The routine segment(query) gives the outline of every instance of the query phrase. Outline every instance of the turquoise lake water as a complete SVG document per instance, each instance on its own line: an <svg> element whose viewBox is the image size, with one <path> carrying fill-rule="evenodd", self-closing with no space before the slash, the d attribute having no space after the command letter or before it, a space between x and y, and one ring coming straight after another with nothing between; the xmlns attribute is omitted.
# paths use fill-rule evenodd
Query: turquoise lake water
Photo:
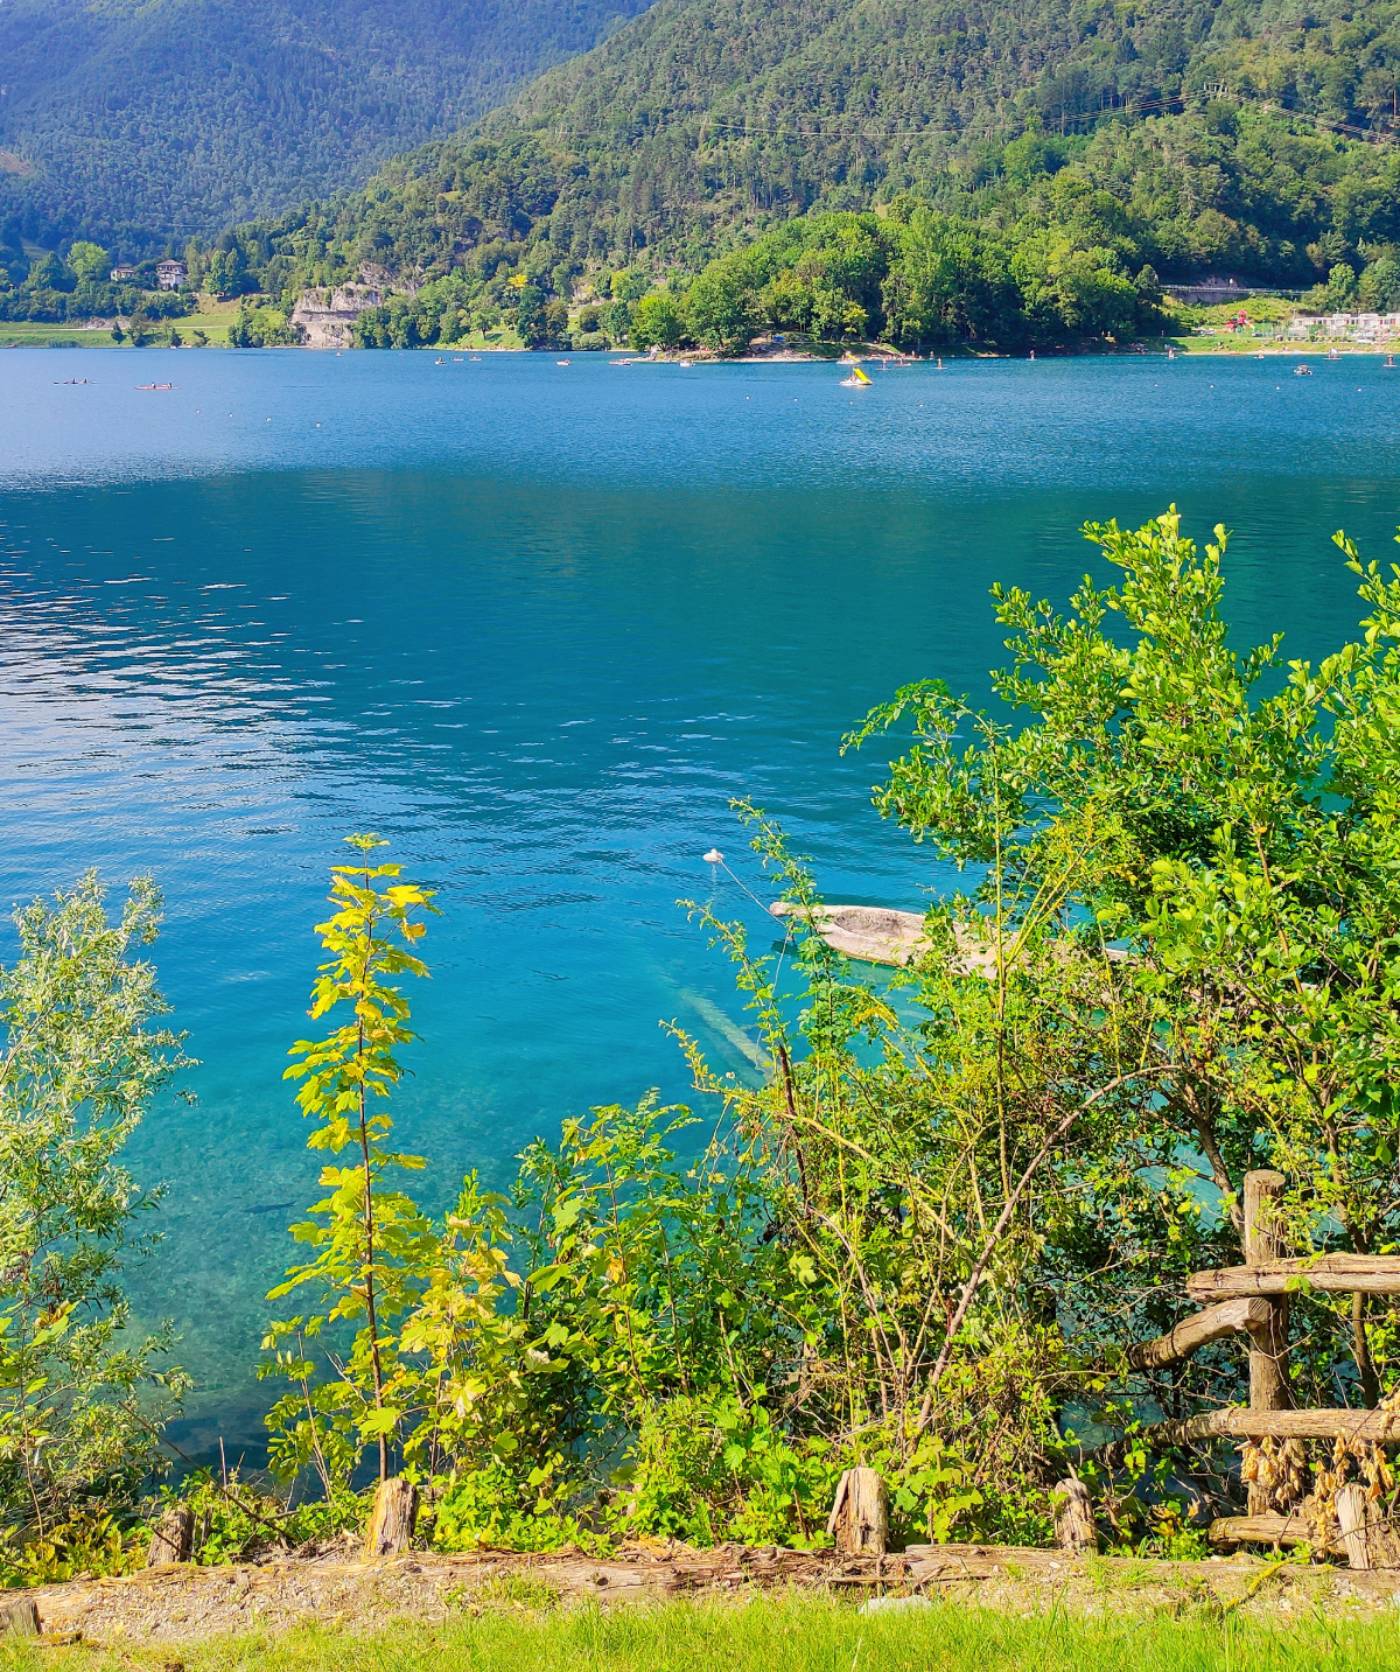
<svg viewBox="0 0 1400 1672"><path fill-rule="evenodd" d="M1000 648L985 594L997 578L1062 597L1094 559L1075 531L1087 517L1141 520L1176 500L1193 532L1231 525L1230 608L1242 638L1284 627L1295 655L1327 650L1358 614L1330 533L1340 525L1383 559L1400 516L1400 372L1357 358L1293 379L1289 362L1112 360L968 363L890 371L855 393L822 366L615 368L595 357L498 356L437 366L429 355L153 351L0 353L0 904L54 887L94 864L115 882L149 869L168 896L159 968L198 1058L196 1107L155 1110L133 1157L143 1179L168 1181L164 1247L138 1286L143 1309L174 1315L200 1384L185 1441L256 1446L262 1397L252 1378L265 1291L290 1256L284 1228L314 1187L303 1127L280 1076L288 1043L302 1032L324 876L345 832L375 828L442 898L426 947L435 978L413 994L422 1039L399 1110L405 1143L433 1158L427 1189L440 1204L470 1164L502 1184L522 1143L594 1103L685 1093L684 1069L659 1020L693 1028L723 1066L743 1070L729 971L675 902L709 894L765 935L757 909L700 858L713 845L763 894L727 803L746 794L783 819L831 897L913 906L949 879L868 807L882 755L838 759L840 733L903 681L935 673L978 695Z"/></svg>

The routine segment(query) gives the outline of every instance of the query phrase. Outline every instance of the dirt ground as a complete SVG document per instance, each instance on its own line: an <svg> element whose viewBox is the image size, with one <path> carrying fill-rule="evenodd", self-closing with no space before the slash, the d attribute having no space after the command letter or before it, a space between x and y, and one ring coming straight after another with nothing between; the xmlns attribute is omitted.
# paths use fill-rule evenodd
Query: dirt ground
<svg viewBox="0 0 1400 1672"><path fill-rule="evenodd" d="M941 1595L996 1608L1025 1612L1067 1608L1088 1613L1124 1609L1177 1615L1201 1608L1282 1618L1322 1605L1364 1615L1400 1606L1400 1572L1370 1573L1238 1557L1192 1563L1070 1556L1058 1552L966 1545L929 1548L876 1559L733 1546L700 1552L681 1547L628 1550L603 1560L572 1553L526 1555L485 1552L456 1556L425 1554L366 1563L350 1553L225 1567L173 1566L126 1577L42 1587L33 1592L44 1635L99 1644L182 1642L258 1629L281 1629L313 1618L326 1626L381 1626L387 1618L441 1619L471 1611L511 1586L527 1586L535 1598L588 1599L621 1605L691 1593L736 1594L752 1588L819 1588L863 1596Z"/></svg>

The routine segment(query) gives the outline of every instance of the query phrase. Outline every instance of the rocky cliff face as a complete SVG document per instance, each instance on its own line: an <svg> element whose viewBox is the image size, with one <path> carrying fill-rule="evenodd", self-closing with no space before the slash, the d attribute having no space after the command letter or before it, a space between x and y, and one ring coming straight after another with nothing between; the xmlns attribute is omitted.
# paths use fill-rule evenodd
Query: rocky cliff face
<svg viewBox="0 0 1400 1672"><path fill-rule="evenodd" d="M289 316L305 347L339 349L352 346L354 322L364 310L380 305L384 299L382 287L370 284L348 284L331 290L317 289L303 291Z"/></svg>

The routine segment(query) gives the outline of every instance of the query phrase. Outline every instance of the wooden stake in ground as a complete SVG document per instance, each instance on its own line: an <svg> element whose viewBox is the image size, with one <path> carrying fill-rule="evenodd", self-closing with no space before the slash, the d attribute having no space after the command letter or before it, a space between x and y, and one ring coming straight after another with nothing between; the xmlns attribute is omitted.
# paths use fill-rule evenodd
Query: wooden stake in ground
<svg viewBox="0 0 1400 1672"><path fill-rule="evenodd" d="M1269 1317L1251 1329L1249 1360L1250 1382L1250 1407L1252 1411L1280 1411L1291 1406L1285 1371L1287 1346L1288 1298L1268 1299ZM1275 1171L1258 1170L1245 1174L1243 1200L1245 1264L1251 1266L1286 1257L1287 1251L1277 1231L1276 1208L1286 1186L1285 1176ZM1248 1489L1248 1509L1251 1516L1271 1511L1267 1488L1251 1482Z"/></svg>
<svg viewBox="0 0 1400 1672"><path fill-rule="evenodd" d="M1083 1482L1072 1477L1059 1482L1054 1491L1054 1518L1056 1542L1062 1549L1077 1553L1089 1553L1098 1551L1098 1541L1089 1494Z"/></svg>
<svg viewBox="0 0 1400 1672"><path fill-rule="evenodd" d="M7 1636L39 1636L41 1629L40 1618L36 1604L32 1598L23 1597L18 1599L0 1604L0 1638Z"/></svg>
<svg viewBox="0 0 1400 1672"><path fill-rule="evenodd" d="M154 1529L147 1554L146 1567L153 1568L174 1565L191 1561L193 1551L194 1515L187 1506L176 1504L167 1509Z"/></svg>
<svg viewBox="0 0 1400 1672"><path fill-rule="evenodd" d="M885 1485L877 1472L868 1468L856 1468L845 1471L840 1479L827 1527L841 1553L852 1555L884 1556L888 1544L888 1503Z"/></svg>
<svg viewBox="0 0 1400 1672"><path fill-rule="evenodd" d="M1336 1505L1342 1545L1352 1569L1361 1571L1400 1566L1400 1545L1364 1488L1356 1483L1337 1489Z"/></svg>
<svg viewBox="0 0 1400 1672"><path fill-rule="evenodd" d="M418 1510L418 1497L416 1486L399 1476L382 1482L378 1489L365 1543L365 1555L372 1558L402 1554L410 1549Z"/></svg>

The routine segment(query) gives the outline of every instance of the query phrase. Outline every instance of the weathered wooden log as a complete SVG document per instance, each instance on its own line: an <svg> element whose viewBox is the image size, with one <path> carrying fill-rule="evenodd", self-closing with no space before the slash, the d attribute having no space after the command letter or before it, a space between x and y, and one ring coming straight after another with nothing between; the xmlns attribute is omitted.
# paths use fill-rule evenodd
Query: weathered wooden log
<svg viewBox="0 0 1400 1672"><path fill-rule="evenodd" d="M146 1567L154 1568L190 1562L193 1552L194 1516L191 1508L176 1503L166 1510L153 1531L147 1553Z"/></svg>
<svg viewBox="0 0 1400 1672"><path fill-rule="evenodd" d="M365 1555L371 1558L402 1554L411 1547L418 1509L418 1493L413 1483L399 1476L382 1482L378 1489L365 1542Z"/></svg>
<svg viewBox="0 0 1400 1672"><path fill-rule="evenodd" d="M847 1470L841 1476L826 1529L834 1538L837 1550L843 1554L883 1556L888 1548L888 1502L885 1484L876 1471L864 1467Z"/></svg>
<svg viewBox="0 0 1400 1672"><path fill-rule="evenodd" d="M1187 1279L1187 1292L1196 1301L1209 1301L1242 1296L1282 1296L1300 1279L1319 1292L1400 1294L1400 1255L1377 1256L1339 1253L1300 1258L1274 1259L1251 1265L1196 1272Z"/></svg>
<svg viewBox="0 0 1400 1672"><path fill-rule="evenodd" d="M31 1597L21 1597L10 1601L0 1603L0 1637L11 1636L39 1636L42 1629L37 1605Z"/></svg>
<svg viewBox="0 0 1400 1672"><path fill-rule="evenodd" d="M1347 1557L1350 1568L1361 1571L1400 1567L1400 1541L1364 1488L1356 1483L1337 1489L1336 1502L1341 1547Z"/></svg>
<svg viewBox="0 0 1400 1672"><path fill-rule="evenodd" d="M1292 1403L1287 1384L1286 1365L1289 1304L1284 1297L1262 1300L1268 1316L1252 1333L1249 1355L1250 1406L1253 1411L1270 1412L1287 1409ZM1287 1184L1284 1175L1275 1171L1255 1170L1245 1174L1243 1193L1243 1244L1246 1266L1254 1269L1267 1261L1285 1258L1288 1251L1277 1231L1277 1208ZM1250 1479L1247 1490L1247 1508L1251 1514L1267 1513L1273 1508L1268 1487Z"/></svg>
<svg viewBox="0 0 1400 1672"><path fill-rule="evenodd" d="M1166 1367L1223 1338L1238 1332L1252 1332L1266 1327L1273 1316L1271 1303L1260 1297L1244 1297L1223 1302L1183 1320L1168 1333L1154 1340L1136 1345L1129 1351L1128 1362L1133 1369L1147 1370Z"/></svg>
<svg viewBox="0 0 1400 1672"><path fill-rule="evenodd" d="M1316 1532L1301 1514L1262 1513L1239 1517L1218 1518L1212 1522L1208 1530L1209 1542L1219 1545L1267 1544L1276 1545L1318 1544Z"/></svg>
<svg viewBox="0 0 1400 1672"><path fill-rule="evenodd" d="M1153 1444L1183 1444L1219 1437L1254 1440L1266 1438L1343 1439L1387 1444L1400 1443L1400 1413L1381 1410L1362 1410L1343 1408L1322 1408L1307 1410L1258 1411L1251 1408L1235 1407L1200 1414L1187 1419L1157 1423L1143 1431Z"/></svg>
<svg viewBox="0 0 1400 1672"><path fill-rule="evenodd" d="M1068 1478L1058 1483L1054 1490L1054 1522L1056 1541L1060 1548L1075 1553L1097 1552L1098 1540L1090 1496L1083 1482L1074 1478Z"/></svg>

